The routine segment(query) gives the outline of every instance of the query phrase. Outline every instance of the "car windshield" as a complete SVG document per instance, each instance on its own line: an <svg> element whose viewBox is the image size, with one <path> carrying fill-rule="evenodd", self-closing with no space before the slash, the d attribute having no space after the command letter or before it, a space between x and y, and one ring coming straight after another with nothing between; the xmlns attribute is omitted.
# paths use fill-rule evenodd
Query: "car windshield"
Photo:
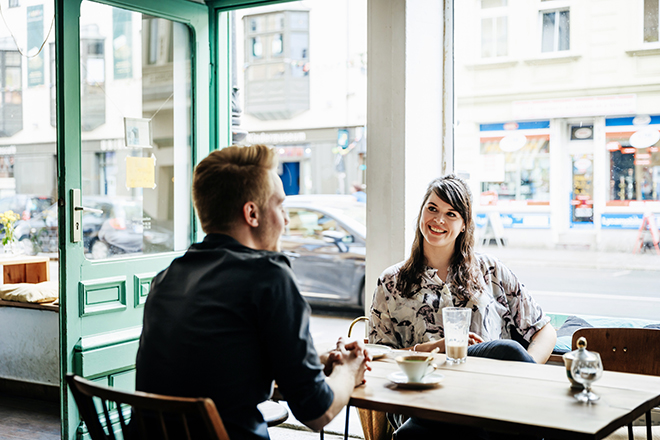
<svg viewBox="0 0 660 440"><path fill-rule="evenodd" d="M357 203L353 205L342 207L334 206L330 208L326 208L328 212L332 214L335 217L339 218L350 228L363 237L366 237L366 205Z"/></svg>

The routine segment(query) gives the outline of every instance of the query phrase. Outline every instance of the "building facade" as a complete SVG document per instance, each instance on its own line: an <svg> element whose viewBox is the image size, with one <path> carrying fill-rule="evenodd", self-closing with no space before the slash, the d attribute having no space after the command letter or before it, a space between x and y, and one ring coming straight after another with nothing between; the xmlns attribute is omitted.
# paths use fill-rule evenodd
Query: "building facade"
<svg viewBox="0 0 660 440"><path fill-rule="evenodd" d="M280 173L287 194L349 194L355 185L364 186L366 178L366 0L343 0L338 2L303 1L250 9L246 12L236 10L237 67L237 81L242 99L243 118L241 128L248 132L243 144L263 143L277 147L280 159Z"/></svg>
<svg viewBox="0 0 660 440"><path fill-rule="evenodd" d="M483 235L499 235L515 245L552 247L557 246L629 251L635 248L640 226L649 221L660 225L660 43L658 32L658 1L573 1L471 0L455 3L455 90L456 96L455 169L467 177L474 194L477 219Z"/></svg>

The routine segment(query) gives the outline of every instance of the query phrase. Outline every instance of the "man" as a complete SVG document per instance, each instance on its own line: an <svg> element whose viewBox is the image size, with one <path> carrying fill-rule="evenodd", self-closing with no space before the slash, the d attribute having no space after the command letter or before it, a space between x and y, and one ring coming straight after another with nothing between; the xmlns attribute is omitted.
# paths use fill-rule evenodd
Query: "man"
<svg viewBox="0 0 660 440"><path fill-rule="evenodd" d="M270 397L274 379L295 416L312 429L318 430L328 423L346 404L354 387L362 383L368 358L362 346L356 343L345 344L340 338L336 350L325 356L326 366L322 365L313 345L309 329L310 308L300 294L288 261L279 251L279 239L288 221L283 205L285 197L281 181L275 171L276 162L274 150L262 145L249 147L229 147L212 153L196 167L193 179L193 201L203 229L207 234L203 242L192 245L187 252L154 278L144 312L144 324L137 359L137 390L169 395L213 398L231 440L269 438L267 428L256 405Z"/></svg>

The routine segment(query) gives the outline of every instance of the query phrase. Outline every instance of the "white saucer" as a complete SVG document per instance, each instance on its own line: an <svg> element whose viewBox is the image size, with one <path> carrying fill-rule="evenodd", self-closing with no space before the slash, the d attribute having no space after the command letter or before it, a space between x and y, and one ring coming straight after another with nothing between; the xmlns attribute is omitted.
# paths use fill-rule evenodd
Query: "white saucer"
<svg viewBox="0 0 660 440"><path fill-rule="evenodd" d="M382 357L391 352L392 352L392 348L384 345L376 344L365 344L365 347L371 355L374 360Z"/></svg>
<svg viewBox="0 0 660 440"><path fill-rule="evenodd" d="M417 389L430 388L435 386L445 379L442 374L436 372L430 373L423 378L421 382L409 382L407 376L402 372L395 372L390 374L387 378L398 386L405 388L413 388Z"/></svg>

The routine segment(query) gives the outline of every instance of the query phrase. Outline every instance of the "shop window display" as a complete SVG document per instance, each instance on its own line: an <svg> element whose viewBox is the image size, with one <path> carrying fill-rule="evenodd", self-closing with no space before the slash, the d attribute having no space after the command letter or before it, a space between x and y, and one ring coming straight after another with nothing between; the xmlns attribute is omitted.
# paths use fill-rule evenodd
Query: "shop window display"
<svg viewBox="0 0 660 440"><path fill-rule="evenodd" d="M550 169L549 148L549 135L524 136L517 132L519 147L516 148L515 142L511 143L506 141L511 135L502 137L482 138L480 150L482 157L484 168L489 170L488 181L481 181L481 205L488 205L506 204L513 202L524 202L529 205L549 205L549 173Z"/></svg>
<svg viewBox="0 0 660 440"><path fill-rule="evenodd" d="M655 201L660 200L660 142L645 148L635 148L630 145L630 137L632 133L620 133L616 134L609 134L607 138L607 147L609 151L609 162L610 178L609 199L607 203L610 206L627 205L632 201Z"/></svg>

